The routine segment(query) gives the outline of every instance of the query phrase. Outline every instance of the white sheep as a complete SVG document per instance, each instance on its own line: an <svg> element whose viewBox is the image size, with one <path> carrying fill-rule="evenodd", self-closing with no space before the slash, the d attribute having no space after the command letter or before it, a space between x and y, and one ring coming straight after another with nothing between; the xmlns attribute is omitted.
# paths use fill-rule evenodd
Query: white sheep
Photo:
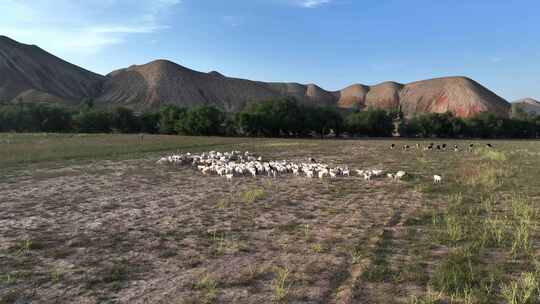
<svg viewBox="0 0 540 304"><path fill-rule="evenodd" d="M226 177L227 181L232 181L233 175L234 174L226 174Z"/></svg>
<svg viewBox="0 0 540 304"><path fill-rule="evenodd" d="M399 180L403 178L406 174L406 172L404 171L399 171L395 174L394 178L397 180Z"/></svg>
<svg viewBox="0 0 540 304"><path fill-rule="evenodd" d="M168 158L164 157L161 157L157 162L157 164L161 165L164 164L168 163Z"/></svg>
<svg viewBox="0 0 540 304"><path fill-rule="evenodd" d="M383 170L373 169L372 171L371 169L371 174L376 177L377 177L383 174Z"/></svg>
<svg viewBox="0 0 540 304"><path fill-rule="evenodd" d="M336 178L337 174L336 170L331 169L332 170L329 170L330 179L331 178Z"/></svg>
<svg viewBox="0 0 540 304"><path fill-rule="evenodd" d="M433 180L434 184L438 184L442 182L442 176L438 175L434 175L433 178Z"/></svg>

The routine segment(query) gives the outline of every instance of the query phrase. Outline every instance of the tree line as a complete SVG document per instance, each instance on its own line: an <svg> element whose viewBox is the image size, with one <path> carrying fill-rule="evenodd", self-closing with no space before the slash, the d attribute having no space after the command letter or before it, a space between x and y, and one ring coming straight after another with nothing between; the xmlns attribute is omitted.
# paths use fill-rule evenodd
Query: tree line
<svg viewBox="0 0 540 304"><path fill-rule="evenodd" d="M448 113L437 113L421 114L407 119L398 111L386 111L378 109L368 109L364 111L339 112L336 108L311 106L299 102L294 98L284 97L249 103L238 113L226 113L215 107L206 105L189 108L167 105L163 106L157 111L138 114L125 107L106 109L95 107L91 100L85 100L79 108L72 108L60 105L23 103L0 105L0 132L14 131L21 132L138 133L233 136L294 137L325 137L331 135L338 137L343 135L350 136L388 137L398 134L405 137L501 138L536 138L540 136L540 116L531 116L522 111L517 111L513 118L501 118L486 112L470 118L461 118Z"/></svg>

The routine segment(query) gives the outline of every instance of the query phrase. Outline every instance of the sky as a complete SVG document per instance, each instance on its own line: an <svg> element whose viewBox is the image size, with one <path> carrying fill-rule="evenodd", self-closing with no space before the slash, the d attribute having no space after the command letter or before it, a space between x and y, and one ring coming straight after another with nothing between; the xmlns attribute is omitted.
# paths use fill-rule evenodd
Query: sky
<svg viewBox="0 0 540 304"><path fill-rule="evenodd" d="M37 45L63 59L103 75L134 64L143 64L156 59L167 59L192 69L207 72L216 70L227 76L267 81L315 83L327 90L338 90L354 83L371 85L390 80L404 83L437 77L462 75L474 79L509 101L525 97L540 98L540 1L535 0L132 0L0 0L0 34L24 43Z"/></svg>

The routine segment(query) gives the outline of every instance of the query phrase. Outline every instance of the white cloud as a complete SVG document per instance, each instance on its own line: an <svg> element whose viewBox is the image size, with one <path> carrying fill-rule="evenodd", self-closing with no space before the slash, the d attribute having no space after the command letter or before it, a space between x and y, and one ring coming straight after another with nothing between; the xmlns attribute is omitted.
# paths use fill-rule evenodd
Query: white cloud
<svg viewBox="0 0 540 304"><path fill-rule="evenodd" d="M0 0L0 34L8 36L21 42L35 44L60 56L81 56L95 54L111 46L121 44L127 41L131 35L152 34L167 29L167 25L162 23L163 16L174 6L180 4L182 0L142 0L138 1L120 0L82 1L58 0L54 1L46 0Z"/></svg>
<svg viewBox="0 0 540 304"><path fill-rule="evenodd" d="M332 2L332 0L302 0L300 4L302 7L309 8L315 8L321 6L325 4L328 4Z"/></svg>

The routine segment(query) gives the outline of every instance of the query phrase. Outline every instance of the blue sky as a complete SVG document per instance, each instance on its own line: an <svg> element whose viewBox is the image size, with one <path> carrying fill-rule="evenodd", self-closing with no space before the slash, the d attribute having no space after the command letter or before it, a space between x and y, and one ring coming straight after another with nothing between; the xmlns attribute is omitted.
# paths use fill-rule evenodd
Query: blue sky
<svg viewBox="0 0 540 304"><path fill-rule="evenodd" d="M134 64L142 64L155 59L168 59L195 70L206 71L217 70L228 76L267 81L291 81L317 84L328 90L336 90L354 83L374 84L388 80L406 82L442 76L463 75L473 78L508 100L526 97L540 98L540 0L244 0L105 0L99 1L69 0L0 0L0 33L22 42L35 44L66 60L102 74Z"/></svg>

